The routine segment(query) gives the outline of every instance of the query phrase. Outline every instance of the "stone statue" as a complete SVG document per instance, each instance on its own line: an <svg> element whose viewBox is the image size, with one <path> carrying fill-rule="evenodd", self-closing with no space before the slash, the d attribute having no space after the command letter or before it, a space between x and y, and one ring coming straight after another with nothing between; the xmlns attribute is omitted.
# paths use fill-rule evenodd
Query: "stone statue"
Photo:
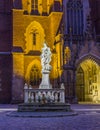
<svg viewBox="0 0 100 130"><path fill-rule="evenodd" d="M51 59L51 54L52 56L50 49L46 44L47 43L44 43L44 47L42 49L41 59L42 71L42 79L41 83L39 87L41 89L51 89L52 87L52 85L50 83L49 74L51 70L52 66L50 65Z"/></svg>
<svg viewBox="0 0 100 130"><path fill-rule="evenodd" d="M51 55L52 55L49 47L47 47L46 43L44 43L44 47L42 48L41 61L42 68L42 72L49 71L51 70L51 65L48 64L51 62Z"/></svg>

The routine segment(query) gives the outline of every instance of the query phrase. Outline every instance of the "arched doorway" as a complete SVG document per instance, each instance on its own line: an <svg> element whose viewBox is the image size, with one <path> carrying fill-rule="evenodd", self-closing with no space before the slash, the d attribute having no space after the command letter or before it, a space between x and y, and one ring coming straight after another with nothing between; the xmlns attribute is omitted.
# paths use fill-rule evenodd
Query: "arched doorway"
<svg viewBox="0 0 100 130"><path fill-rule="evenodd" d="M88 59L86 60L81 63L80 64L77 69L76 80L76 91L78 99L78 101L96 102L98 102L96 103L100 102L100 67L96 62L91 59Z"/></svg>

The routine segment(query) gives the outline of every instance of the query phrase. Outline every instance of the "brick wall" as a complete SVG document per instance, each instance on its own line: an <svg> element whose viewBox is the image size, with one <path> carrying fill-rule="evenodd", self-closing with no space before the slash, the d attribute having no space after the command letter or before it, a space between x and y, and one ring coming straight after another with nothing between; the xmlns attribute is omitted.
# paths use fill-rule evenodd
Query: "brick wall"
<svg viewBox="0 0 100 130"><path fill-rule="evenodd" d="M11 92L12 78L12 74L11 76L12 72L12 56L9 54L0 54L0 103L10 103L11 99Z"/></svg>

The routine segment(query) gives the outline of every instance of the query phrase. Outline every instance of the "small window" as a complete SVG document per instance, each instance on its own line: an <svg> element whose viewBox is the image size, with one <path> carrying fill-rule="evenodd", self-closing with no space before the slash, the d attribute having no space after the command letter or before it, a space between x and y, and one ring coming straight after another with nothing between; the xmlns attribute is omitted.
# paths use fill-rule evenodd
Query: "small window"
<svg viewBox="0 0 100 130"><path fill-rule="evenodd" d="M36 45L36 41L37 35L39 33L33 32L33 45Z"/></svg>
<svg viewBox="0 0 100 130"><path fill-rule="evenodd" d="M37 11L38 9L38 0L31 0L31 10L33 11Z"/></svg>

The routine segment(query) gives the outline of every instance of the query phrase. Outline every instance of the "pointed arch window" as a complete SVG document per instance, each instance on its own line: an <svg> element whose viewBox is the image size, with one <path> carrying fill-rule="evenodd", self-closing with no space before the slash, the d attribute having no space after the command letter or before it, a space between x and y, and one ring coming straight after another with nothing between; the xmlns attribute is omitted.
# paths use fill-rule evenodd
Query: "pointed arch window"
<svg viewBox="0 0 100 130"><path fill-rule="evenodd" d="M25 45L25 53L28 53L33 50L35 51L39 51L40 52L42 44L43 44L45 36L44 30L40 23L35 21L33 21L26 29L26 31L24 35L25 35L26 44Z"/></svg>
<svg viewBox="0 0 100 130"><path fill-rule="evenodd" d="M82 35L83 33L83 5L80 0L69 0L67 4L67 11L66 9L67 13L67 31L68 35L70 32L70 28L72 28L72 34L75 35Z"/></svg>
<svg viewBox="0 0 100 130"><path fill-rule="evenodd" d="M32 41L33 45L36 45L37 39L37 37L38 33L39 35L38 30L34 30L32 33Z"/></svg>
<svg viewBox="0 0 100 130"><path fill-rule="evenodd" d="M36 33L33 33L33 45L36 45Z"/></svg>
<svg viewBox="0 0 100 130"><path fill-rule="evenodd" d="M33 66L30 73L30 83L32 86L36 86L39 85L40 78L39 73L39 69L37 65L33 65Z"/></svg>

